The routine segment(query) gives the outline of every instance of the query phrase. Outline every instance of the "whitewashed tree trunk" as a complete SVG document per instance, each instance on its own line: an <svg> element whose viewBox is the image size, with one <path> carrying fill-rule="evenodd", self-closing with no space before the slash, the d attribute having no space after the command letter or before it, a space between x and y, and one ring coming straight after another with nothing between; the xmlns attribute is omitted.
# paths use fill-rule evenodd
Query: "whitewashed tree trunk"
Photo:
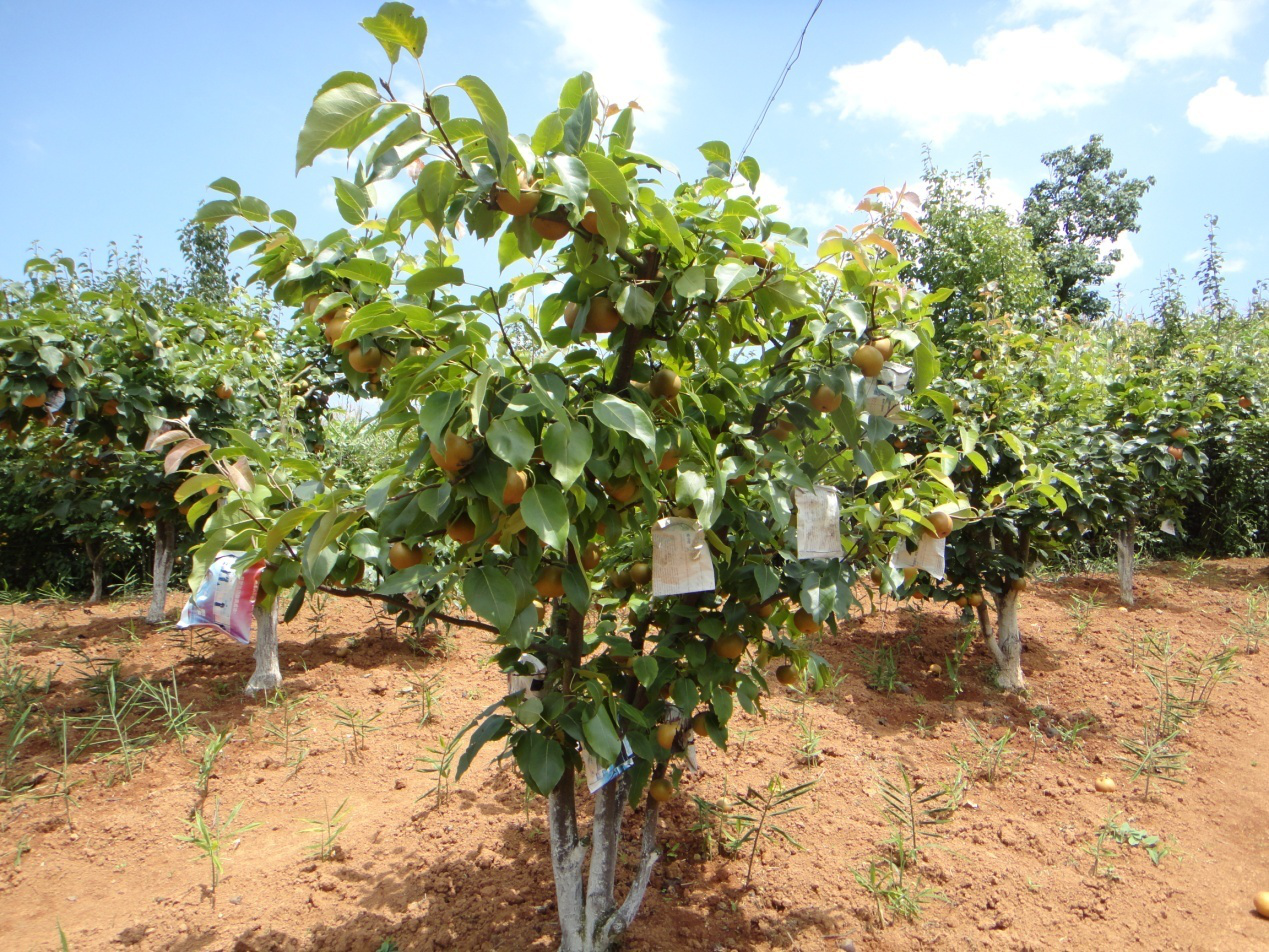
<svg viewBox="0 0 1269 952"><path fill-rule="evenodd" d="M258 604L252 609L256 627L255 670L245 689L245 693L250 697L259 693L275 691L282 686L282 677L279 664L276 603L267 610L263 610Z"/></svg>
<svg viewBox="0 0 1269 952"><path fill-rule="evenodd" d="M988 636L988 645L997 664L997 682L1002 689L1017 692L1025 690L1026 684L1021 665L1022 642L1018 616L1018 592L1008 588L1003 594L994 596L997 604L997 623L995 632Z"/></svg>
<svg viewBox="0 0 1269 952"><path fill-rule="evenodd" d="M1117 552L1117 565L1121 604L1131 607L1135 604L1133 595L1135 538L1135 520L1129 520L1126 525L1117 532L1115 537Z"/></svg>
<svg viewBox="0 0 1269 952"><path fill-rule="evenodd" d="M153 587L151 604L145 617L147 622L157 624L164 621L166 613L166 601L168 586L176 555L176 524L164 518L157 523L156 528L155 553L153 567Z"/></svg>
<svg viewBox="0 0 1269 952"><path fill-rule="evenodd" d="M92 590L88 601L88 605L96 605L104 600L104 555L100 547L90 542L85 542L85 549L90 566Z"/></svg>
<svg viewBox="0 0 1269 952"><path fill-rule="evenodd" d="M549 820L552 859L561 932L560 952L611 952L642 906L658 854L656 847L656 828L660 804L647 797L638 868L625 899L618 908L614 898L615 880L627 790L624 780L612 781L597 793L589 848L579 839L576 816L576 792L574 775L569 769L549 797ZM590 852L589 872L585 884L582 871Z"/></svg>

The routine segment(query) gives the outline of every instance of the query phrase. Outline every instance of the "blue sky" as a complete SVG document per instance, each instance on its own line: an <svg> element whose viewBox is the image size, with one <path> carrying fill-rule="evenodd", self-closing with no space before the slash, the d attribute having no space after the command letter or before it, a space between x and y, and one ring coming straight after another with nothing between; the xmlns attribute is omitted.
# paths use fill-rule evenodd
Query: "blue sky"
<svg viewBox="0 0 1269 952"><path fill-rule="evenodd" d="M1119 166L1159 180L1145 200L1140 233L1129 237L1120 276L1130 307L1147 307L1149 290L1168 266L1193 275L1207 212L1218 213L1231 293L1244 301L1255 279L1269 276L1269 242L1262 223L1269 193L1269 4L1263 0L980 0L889 5L824 0L796 64L751 150L765 171L760 191L813 231L850 220L855 199L871 186L919 180L924 144L941 167L962 169L974 153L986 153L1001 203L1015 206L1044 172L1039 155L1104 133ZM319 236L340 225L328 183L343 163L325 162L294 177L294 141L313 93L325 78L343 68L386 74L381 47L355 24L378 4L321 1L300 3L0 2L0 34L7 38L0 64L0 172L7 187L0 219L0 276L17 277L33 241L74 254L141 236L153 265L180 268L175 232L221 174L236 178L248 192L299 215L302 232ZM637 146L693 175L702 167L695 147L710 138L743 143L814 0L606 0L440 0L415 4L431 28L424 62L430 87L475 72L497 91L515 129L530 133L568 75L590 68L605 98L642 103Z"/></svg>

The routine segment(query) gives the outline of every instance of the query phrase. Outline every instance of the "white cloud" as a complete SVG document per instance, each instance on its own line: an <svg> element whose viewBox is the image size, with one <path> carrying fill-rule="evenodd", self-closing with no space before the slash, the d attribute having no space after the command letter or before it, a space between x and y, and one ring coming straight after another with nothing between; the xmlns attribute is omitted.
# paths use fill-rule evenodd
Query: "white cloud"
<svg viewBox="0 0 1269 952"><path fill-rule="evenodd" d="M1032 22L1052 14L1078 24L1088 37L1098 37L1111 46L1122 45L1125 56L1134 61L1155 63L1201 56L1218 57L1231 55L1235 41L1251 21L1262 0L1117 0L1113 4L1100 0L1014 0L1006 18L1013 21Z"/></svg>
<svg viewBox="0 0 1269 952"><path fill-rule="evenodd" d="M560 43L555 52L557 63L570 70L590 70L601 98L623 105L630 100L637 101L643 111L636 123L658 130L674 110L672 96L675 81L662 35L667 25L655 12L657 0L610 0L600 3L589 0L529 0L529 5L541 24L559 35Z"/></svg>
<svg viewBox="0 0 1269 952"><path fill-rule="evenodd" d="M789 187L766 171L760 175L755 192L760 205L770 204L778 206L780 217L794 227L805 227L812 236L834 225L846 223L854 215L857 200L843 188L823 192L813 200L804 202L791 199ZM742 183L731 190L737 194L748 194L748 184Z"/></svg>
<svg viewBox="0 0 1269 952"><path fill-rule="evenodd" d="M829 72L835 87L827 102L842 118L897 119L909 134L939 144L972 120L985 120L1000 125L1019 119L1036 119L1054 112L1069 113L1104 100L1106 93L1126 79L1131 67L1124 59L1084 42L1075 26L1060 24L1048 29L1032 26L999 31L979 39L975 46L976 56L963 64L950 63L941 52L908 37L879 60L842 66ZM879 97L874 79L885 75L888 95Z"/></svg>
<svg viewBox="0 0 1269 952"><path fill-rule="evenodd" d="M1229 259L1223 262L1223 271L1227 274L1234 274L1242 272L1245 268L1247 263L1245 259L1241 258Z"/></svg>
<svg viewBox="0 0 1269 952"><path fill-rule="evenodd" d="M1021 212L1026 195L1008 178L993 176L987 181L987 191L989 202L1009 212L1016 218Z"/></svg>
<svg viewBox="0 0 1269 952"><path fill-rule="evenodd" d="M1242 92L1234 81L1226 76L1221 77L1215 84L1194 96L1188 104L1186 115L1189 123L1208 135L1210 148L1218 148L1229 140L1255 143L1269 140L1269 61L1266 61L1261 95L1254 95Z"/></svg>
<svg viewBox="0 0 1269 952"><path fill-rule="evenodd" d="M1116 264L1114 270L1108 280L1113 283L1121 283L1130 275L1142 267L1143 261L1126 232L1122 232L1115 241L1107 246L1103 244L1103 252L1111 250L1118 250L1122 253L1122 257Z"/></svg>
<svg viewBox="0 0 1269 952"><path fill-rule="evenodd" d="M1058 113L1069 114L1102 102L1140 66L1198 57L1229 57L1238 38L1244 36L1264 0L1013 0L1003 18L1010 26L979 36L971 58L961 63L949 61L942 51L908 37L879 59L840 66L829 73L834 88L822 105L837 110L841 118L894 119L911 135L939 144L967 124L989 122L999 125ZM1238 91L1227 79L1218 96L1231 103ZM878 95L876 79L885 76L887 96Z"/></svg>

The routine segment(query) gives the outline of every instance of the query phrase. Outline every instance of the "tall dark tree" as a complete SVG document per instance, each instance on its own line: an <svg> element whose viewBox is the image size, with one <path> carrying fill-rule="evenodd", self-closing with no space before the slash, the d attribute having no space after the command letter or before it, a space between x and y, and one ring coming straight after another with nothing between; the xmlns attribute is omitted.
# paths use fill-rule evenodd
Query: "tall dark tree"
<svg viewBox="0 0 1269 952"><path fill-rule="evenodd" d="M1096 291L1122 257L1120 249L1108 249L1108 245L1125 232L1137 232L1142 198L1155 181L1154 177L1132 178L1125 169L1112 170L1113 153L1096 134L1082 148L1069 147L1045 154L1041 159L1051 175L1034 186L1024 204L1020 223L1030 228L1034 245L1059 307L1092 318L1104 316L1110 303Z"/></svg>

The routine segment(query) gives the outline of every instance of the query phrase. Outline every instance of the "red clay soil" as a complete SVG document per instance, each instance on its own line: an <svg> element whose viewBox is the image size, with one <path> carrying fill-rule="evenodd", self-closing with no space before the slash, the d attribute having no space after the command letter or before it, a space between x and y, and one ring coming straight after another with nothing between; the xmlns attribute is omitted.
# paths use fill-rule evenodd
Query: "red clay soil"
<svg viewBox="0 0 1269 952"><path fill-rule="evenodd" d="M955 699L946 675L929 673L952 649L959 626L952 608L889 609L820 639L819 651L845 675L839 684L804 703L782 688L763 719L739 716L728 752L700 745L701 777L688 779L663 814L662 841L668 849L624 947L631 950L904 949L1269 949L1269 922L1254 915L1251 897L1269 886L1269 652L1239 655L1235 681L1221 685L1180 742L1189 757L1184 786L1154 781L1149 800L1117 761L1120 737L1137 735L1155 700L1131 647L1146 634L1165 633L1202 655L1231 634L1253 588L1269 585L1266 560L1210 562L1192 580L1170 563L1140 573L1136 609L1117 610L1111 577L1096 575L1038 584L1021 605L1030 693L1024 700L991 690L986 648L976 643L963 665L964 694ZM389 938L402 950L552 949L558 937L542 800L528 797L513 767L488 748L440 807L421 760L506 689L481 635L460 629L430 653L415 651L362 603L329 600L320 618L309 611L283 630L282 664L290 697L302 702L305 758L294 770L264 727L280 724L281 710L240 696L253 664L250 650L218 638L196 651L138 620L143 603L22 605L0 610L28 633L14 641L15 660L52 681L45 708L74 717L94 709L73 644L91 658L122 658L122 677L173 678L206 728L233 732L210 777L207 807L242 805L237 824L260 824L222 844L223 872L213 907L208 865L180 836L200 798L196 783L205 737L159 743L142 754L131 781L115 758L73 764L73 804L50 796L60 758L42 735L29 742L14 772L36 774L37 786L0 804L0 949L58 950L60 925L70 950L376 950ZM918 919L878 926L876 908L852 875L888 852L877 781L899 778L898 763L933 786L955 776L949 753L979 759L968 721L990 739L1015 730L996 782L976 779L951 821L922 837L916 884L932 891ZM819 779L785 827L804 846L765 845L745 888L746 856L709 855L691 794L712 800L778 779L787 787ZM1162 838L1171 850L1155 867L1143 848L1106 840L1098 874L1088 851L1109 814ZM314 841L305 824L348 800L348 821L331 860L305 858ZM900 689L884 694L866 686L862 655L881 645L895 648ZM439 686L439 713L420 727L411 682L428 678ZM335 706L375 719L364 750L354 751ZM818 730L823 759L807 767L796 750L798 716ZM1076 597L1100 600L1081 625L1070 611ZM1093 722L1071 745L1058 732L1085 719ZM1102 774L1118 781L1110 795L1093 791ZM628 822L627 876L638 823Z"/></svg>

